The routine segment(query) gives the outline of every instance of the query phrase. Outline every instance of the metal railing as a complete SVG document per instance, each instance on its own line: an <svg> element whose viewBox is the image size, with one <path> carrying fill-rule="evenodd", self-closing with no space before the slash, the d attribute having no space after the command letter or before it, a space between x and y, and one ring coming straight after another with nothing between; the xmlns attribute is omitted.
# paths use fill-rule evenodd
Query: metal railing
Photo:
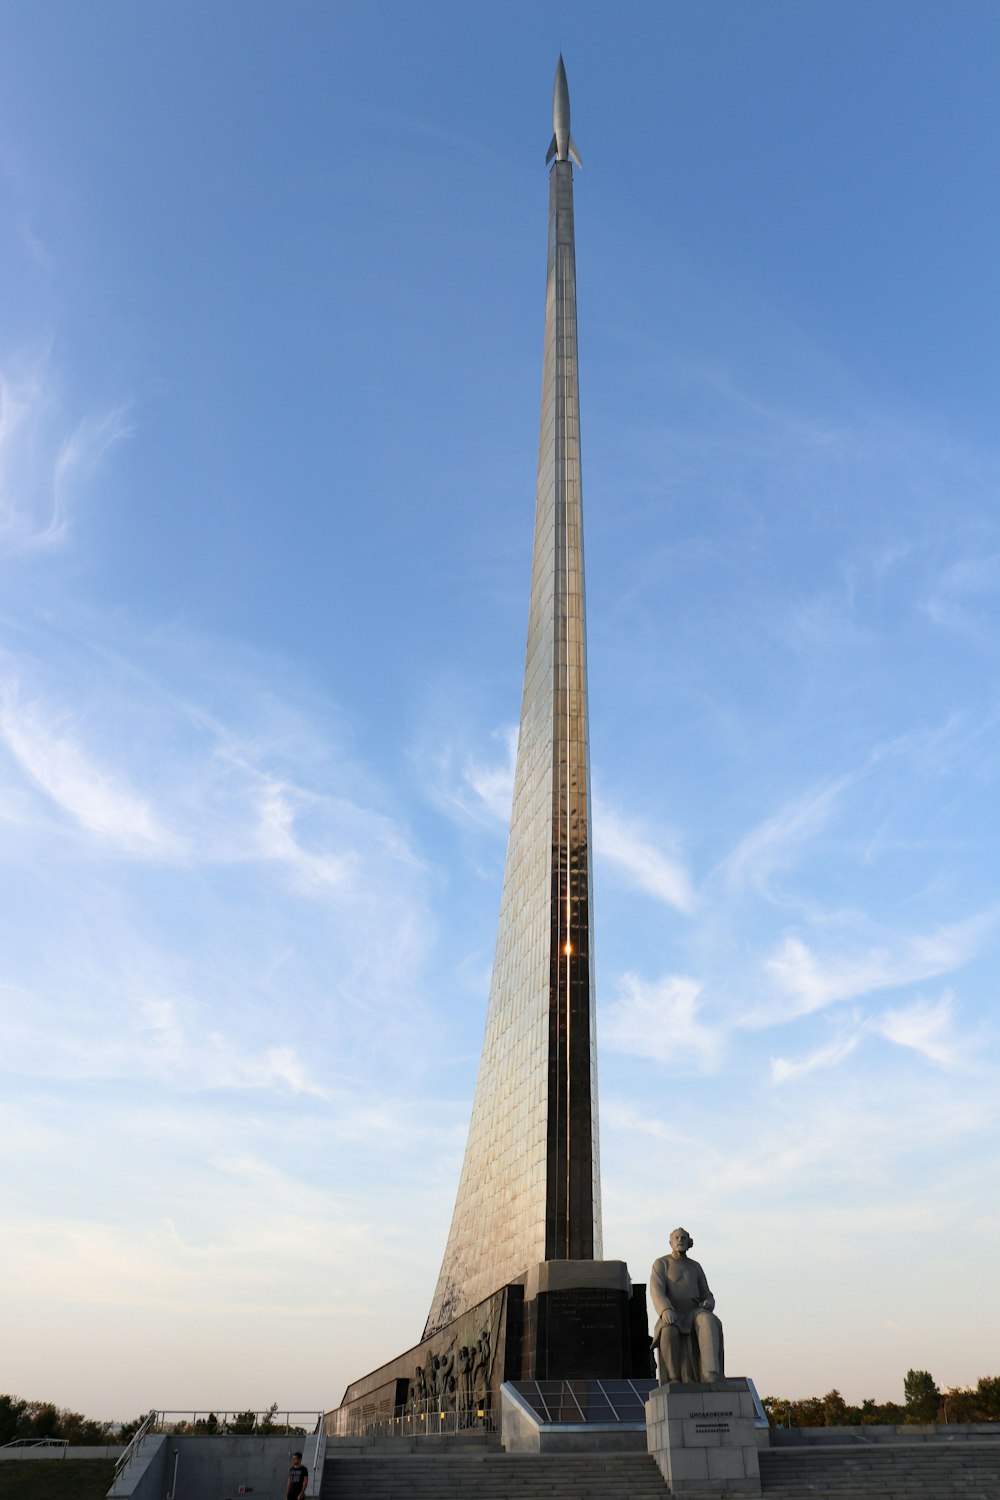
<svg viewBox="0 0 1000 1500"><path fill-rule="evenodd" d="M56 1447L61 1448L69 1447L69 1440L51 1437L42 1438L25 1438L13 1439L0 1446L1 1449L18 1448Z"/></svg>
<svg viewBox="0 0 1000 1500"><path fill-rule="evenodd" d="M185 1410L162 1410L152 1414L155 1418L154 1430L181 1436L239 1435L304 1437L322 1433L324 1412L318 1411L235 1410L215 1407L209 1409Z"/></svg>
<svg viewBox="0 0 1000 1500"><path fill-rule="evenodd" d="M115 1466L112 1488L119 1478L129 1466L136 1455L143 1438L156 1426L157 1411L152 1410L145 1416L123 1452L118 1459Z"/></svg>
<svg viewBox="0 0 1000 1500"><path fill-rule="evenodd" d="M381 1438L407 1438L493 1432L498 1430L498 1417L487 1404L481 1402L470 1405L448 1404L432 1398L396 1407L391 1416L358 1421L353 1435Z"/></svg>
<svg viewBox="0 0 1000 1500"><path fill-rule="evenodd" d="M303 1438L311 1434L316 1434L314 1465L318 1465L324 1412L276 1411L232 1411L221 1407L202 1410L180 1411L152 1410L144 1418L116 1463L113 1484L117 1482L136 1456L143 1440L152 1433L163 1433L178 1436L244 1435Z"/></svg>
<svg viewBox="0 0 1000 1500"><path fill-rule="evenodd" d="M307 1492L317 1500L320 1494L326 1441L323 1426L324 1412L311 1411L233 1411L218 1407L205 1410L153 1410L145 1417L116 1463L111 1494L139 1450L145 1438L155 1434L174 1437L253 1436L303 1440L308 1436L314 1436L312 1447L313 1464ZM180 1449L173 1449L173 1473L167 1500L175 1500Z"/></svg>

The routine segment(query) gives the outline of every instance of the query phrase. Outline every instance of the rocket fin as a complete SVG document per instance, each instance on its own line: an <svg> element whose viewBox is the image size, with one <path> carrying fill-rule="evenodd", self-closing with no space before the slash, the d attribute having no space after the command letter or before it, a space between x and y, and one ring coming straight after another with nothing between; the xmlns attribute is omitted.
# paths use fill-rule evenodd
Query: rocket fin
<svg viewBox="0 0 1000 1500"><path fill-rule="evenodd" d="M568 144L568 156L575 161L578 167L582 169L582 161L575 143L571 135Z"/></svg>
<svg viewBox="0 0 1000 1500"><path fill-rule="evenodd" d="M557 143L555 134L554 133L545 159L547 164L551 161L556 154L557 150Z"/></svg>

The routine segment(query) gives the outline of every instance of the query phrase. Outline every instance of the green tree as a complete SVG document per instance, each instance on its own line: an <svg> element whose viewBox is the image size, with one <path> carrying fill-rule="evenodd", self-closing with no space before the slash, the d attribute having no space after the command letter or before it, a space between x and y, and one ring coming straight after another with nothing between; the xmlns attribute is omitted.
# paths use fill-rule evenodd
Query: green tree
<svg viewBox="0 0 1000 1500"><path fill-rule="evenodd" d="M822 1399L823 1419L822 1425L830 1427L850 1425L850 1410L838 1390L833 1389Z"/></svg>
<svg viewBox="0 0 1000 1500"><path fill-rule="evenodd" d="M117 1440L127 1444L135 1434L146 1419L146 1414L144 1413L129 1421L121 1423L117 1434Z"/></svg>
<svg viewBox="0 0 1000 1500"><path fill-rule="evenodd" d="M59 1415L58 1410L53 1403L45 1402L28 1402L28 1409L30 1420L30 1436L38 1438L51 1438L58 1437Z"/></svg>
<svg viewBox="0 0 1000 1500"><path fill-rule="evenodd" d="M8 1394L0 1395L0 1444L5 1444L25 1435L24 1427L28 1405L27 1401Z"/></svg>
<svg viewBox="0 0 1000 1500"><path fill-rule="evenodd" d="M985 1421L1000 1421L1000 1376L979 1378L976 1389L977 1407L981 1414L974 1420Z"/></svg>
<svg viewBox="0 0 1000 1500"><path fill-rule="evenodd" d="M932 1423L936 1421L941 1401L941 1393L929 1371L909 1369L904 1379L905 1409L904 1421L911 1423Z"/></svg>

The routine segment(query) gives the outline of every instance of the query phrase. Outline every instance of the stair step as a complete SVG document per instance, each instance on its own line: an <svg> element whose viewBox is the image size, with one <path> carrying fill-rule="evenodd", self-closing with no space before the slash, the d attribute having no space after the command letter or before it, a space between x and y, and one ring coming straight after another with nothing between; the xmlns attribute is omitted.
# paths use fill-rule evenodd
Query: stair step
<svg viewBox="0 0 1000 1500"><path fill-rule="evenodd" d="M921 1443L893 1446L852 1447L843 1452L820 1444L814 1452L808 1448L763 1450L759 1456L764 1500L1000 1500L1000 1439L993 1446L989 1439L984 1443Z"/></svg>
<svg viewBox="0 0 1000 1500"><path fill-rule="evenodd" d="M363 1455L328 1457L323 1480L323 1500L667 1500L668 1492L653 1458L640 1454L546 1455L511 1455L493 1452L386 1455L384 1450L369 1450Z"/></svg>
<svg viewBox="0 0 1000 1500"><path fill-rule="evenodd" d="M652 1457L640 1453L597 1453L577 1455L512 1455L479 1446L447 1450L422 1443L419 1451L388 1444L329 1455L324 1469L323 1500L667 1500L669 1492ZM841 1450L831 1447L762 1450L760 1456L763 1500L1000 1500L1000 1438L994 1443L919 1444Z"/></svg>

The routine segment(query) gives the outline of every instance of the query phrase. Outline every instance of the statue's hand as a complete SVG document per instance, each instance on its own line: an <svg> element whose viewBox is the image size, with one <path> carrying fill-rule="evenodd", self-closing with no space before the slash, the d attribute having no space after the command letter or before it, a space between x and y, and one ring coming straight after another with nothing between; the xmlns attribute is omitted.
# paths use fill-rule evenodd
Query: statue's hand
<svg viewBox="0 0 1000 1500"><path fill-rule="evenodd" d="M708 1312L714 1312L715 1300L713 1296L709 1294L700 1304L703 1309Z"/></svg>
<svg viewBox="0 0 1000 1500"><path fill-rule="evenodd" d="M676 1323L676 1314L672 1308L667 1308L661 1315L663 1323L670 1327Z"/></svg>

